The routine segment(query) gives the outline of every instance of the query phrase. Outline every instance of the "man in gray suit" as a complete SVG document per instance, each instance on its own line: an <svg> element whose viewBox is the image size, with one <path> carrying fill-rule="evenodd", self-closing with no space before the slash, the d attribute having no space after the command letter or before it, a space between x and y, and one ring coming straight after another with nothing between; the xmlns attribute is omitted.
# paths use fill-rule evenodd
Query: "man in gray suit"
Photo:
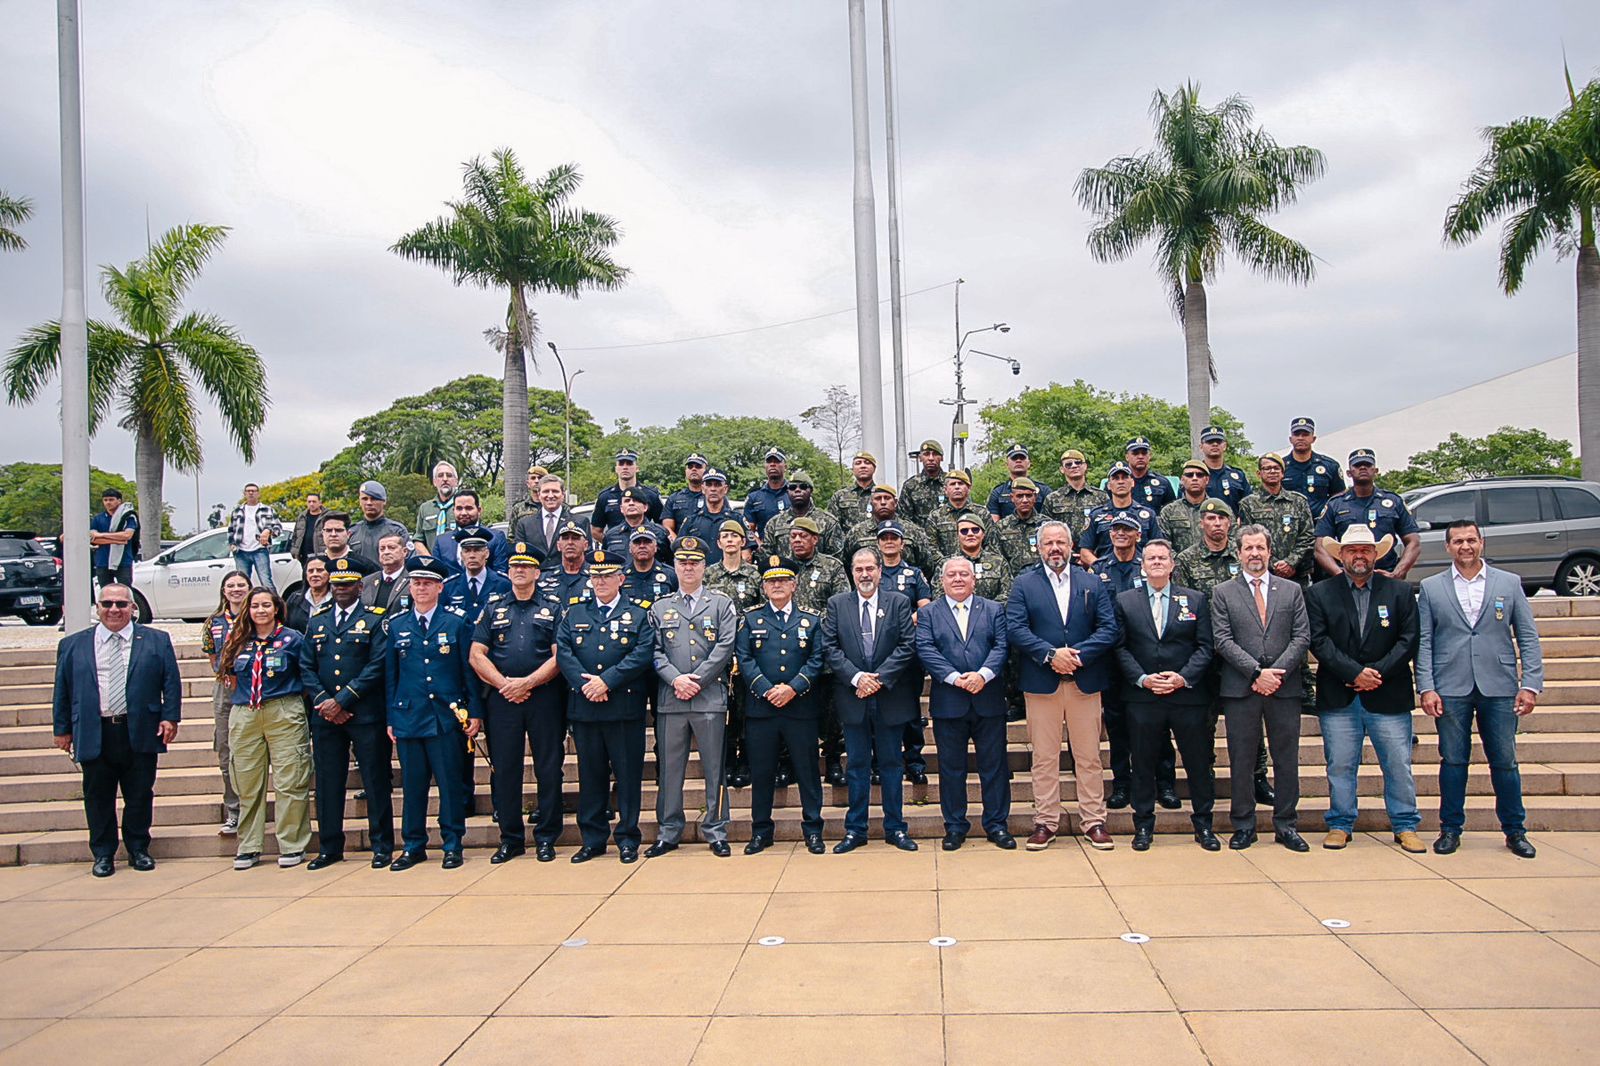
<svg viewBox="0 0 1600 1066"><path fill-rule="evenodd" d="M1220 696L1225 715L1230 768L1231 818L1234 830L1228 846L1235 851L1249 848L1257 838L1253 774L1260 748L1264 721L1274 773L1274 840L1295 853L1310 850L1296 829L1299 788L1298 756L1303 669L1311 641L1304 595L1296 581L1270 573L1270 533L1261 525L1247 525L1238 532L1242 574L1215 587L1211 600L1215 660L1219 665Z"/></svg>
<svg viewBox="0 0 1600 1066"><path fill-rule="evenodd" d="M1440 855L1456 852L1464 824L1464 803L1474 717L1490 769L1497 815L1509 849L1519 857L1533 859L1537 852L1526 836L1520 774L1514 744L1520 717L1533 711L1543 684L1542 652L1530 605L1515 574L1486 565L1481 558L1482 538L1475 521L1459 520L1446 527L1446 546L1454 561L1452 568L1423 580L1419 596L1419 650L1417 660L1417 684L1424 712L1436 719L1440 754L1440 834L1432 848ZM1521 652L1520 679L1516 653Z"/></svg>
<svg viewBox="0 0 1600 1066"><path fill-rule="evenodd" d="M694 536L685 536L677 541L674 558L679 590L653 603L650 612L655 630L654 666L660 680L656 711L658 794L658 838L644 853L652 859L678 848L686 823L683 805L683 791L692 735L699 753L706 792L706 810L699 829L714 855L726 858L730 853L727 837L728 810L723 782L723 757L728 700L727 671L733 657L738 620L733 600L724 593L704 587L706 544Z"/></svg>

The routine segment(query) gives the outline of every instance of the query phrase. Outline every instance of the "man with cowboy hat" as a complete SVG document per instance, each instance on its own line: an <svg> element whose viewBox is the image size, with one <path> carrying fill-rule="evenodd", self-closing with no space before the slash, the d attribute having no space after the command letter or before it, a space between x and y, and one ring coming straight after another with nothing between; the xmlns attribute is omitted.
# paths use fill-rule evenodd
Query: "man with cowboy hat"
<svg viewBox="0 0 1600 1066"><path fill-rule="evenodd" d="M1378 571L1375 564L1395 546L1392 533L1376 539L1367 523L1351 523L1338 540L1326 536L1318 545L1320 551L1337 560L1343 573L1313 586L1306 596L1312 649L1317 660L1316 711L1320 719L1330 791L1324 848L1338 850L1349 844L1357 816L1357 781L1364 738L1371 738L1382 771L1385 803L1395 841L1407 852L1422 853L1427 849L1416 833L1420 820L1411 765L1412 712L1416 701L1412 670L1419 634L1417 606L1408 583Z"/></svg>

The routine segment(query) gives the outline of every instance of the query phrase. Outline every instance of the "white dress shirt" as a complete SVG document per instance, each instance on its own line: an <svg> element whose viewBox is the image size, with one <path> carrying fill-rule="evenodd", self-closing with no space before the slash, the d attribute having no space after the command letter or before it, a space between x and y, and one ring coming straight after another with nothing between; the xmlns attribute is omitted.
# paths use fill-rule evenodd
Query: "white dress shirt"
<svg viewBox="0 0 1600 1066"><path fill-rule="evenodd" d="M1042 567L1044 573L1050 583L1058 604L1063 625L1067 622L1070 611L1071 597L1071 565L1069 564L1058 574L1047 565Z"/></svg>
<svg viewBox="0 0 1600 1066"><path fill-rule="evenodd" d="M965 601L958 601L946 595L946 603L958 620L958 628L960 616L957 609L963 607L967 613L966 625L969 636L972 619L972 613L975 597L970 597ZM993 681L996 675L992 669L985 666L976 671L984 678L986 683ZM962 676L960 672L953 670L942 679L947 684L955 685L957 681Z"/></svg>
<svg viewBox="0 0 1600 1066"><path fill-rule="evenodd" d="M1475 578L1467 579L1457 566L1452 565L1453 586L1459 603L1470 625L1476 626L1482 611L1485 596L1487 567L1480 564L1480 568Z"/></svg>
<svg viewBox="0 0 1600 1066"><path fill-rule="evenodd" d="M122 713L126 713L126 684L133 632L133 624L126 625L121 631L114 632L101 623L96 624L94 641L101 712L103 717L111 716L113 707L120 704ZM108 673L101 661L102 650L108 641L116 641L114 648L119 652L122 661L123 691L114 704Z"/></svg>
<svg viewBox="0 0 1600 1066"><path fill-rule="evenodd" d="M432 631L432 619L437 612L437 608L426 612L418 611L413 612L418 621L431 633Z"/></svg>

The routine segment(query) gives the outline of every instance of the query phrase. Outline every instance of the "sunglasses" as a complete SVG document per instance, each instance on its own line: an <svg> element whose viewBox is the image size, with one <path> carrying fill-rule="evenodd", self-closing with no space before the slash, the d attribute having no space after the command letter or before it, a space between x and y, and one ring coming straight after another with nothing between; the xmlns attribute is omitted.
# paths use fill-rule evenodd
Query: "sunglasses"
<svg viewBox="0 0 1600 1066"><path fill-rule="evenodd" d="M1080 467L1085 465L1085 461L1067 460L1061 464L1066 467Z"/></svg>
<svg viewBox="0 0 1600 1066"><path fill-rule="evenodd" d="M980 529L972 528L965 528L958 530L959 535L966 536L978 535L981 531Z"/></svg>
<svg viewBox="0 0 1600 1066"><path fill-rule="evenodd" d="M1192 471L1184 472L1181 476L1185 478L1201 478L1208 477L1208 475L1203 473Z"/></svg>
<svg viewBox="0 0 1600 1066"><path fill-rule="evenodd" d="M99 606L108 609L127 609L131 608L132 602L128 600L99 600Z"/></svg>

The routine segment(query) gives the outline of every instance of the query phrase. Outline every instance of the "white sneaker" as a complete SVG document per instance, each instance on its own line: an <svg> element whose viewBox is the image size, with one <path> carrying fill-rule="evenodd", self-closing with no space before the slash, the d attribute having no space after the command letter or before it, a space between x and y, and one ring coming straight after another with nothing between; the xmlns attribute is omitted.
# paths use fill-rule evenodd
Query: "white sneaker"
<svg viewBox="0 0 1600 1066"><path fill-rule="evenodd" d="M289 868L300 865L304 860L303 853L289 853L287 854L282 854L277 858L277 863L280 868Z"/></svg>
<svg viewBox="0 0 1600 1066"><path fill-rule="evenodd" d="M225 820L218 831L218 835L223 836L233 836L237 835L238 827L238 817L230 815Z"/></svg>
<svg viewBox="0 0 1600 1066"><path fill-rule="evenodd" d="M255 853L244 854L236 855L233 861L233 868L238 871L248 870L256 866L259 862L259 855Z"/></svg>

